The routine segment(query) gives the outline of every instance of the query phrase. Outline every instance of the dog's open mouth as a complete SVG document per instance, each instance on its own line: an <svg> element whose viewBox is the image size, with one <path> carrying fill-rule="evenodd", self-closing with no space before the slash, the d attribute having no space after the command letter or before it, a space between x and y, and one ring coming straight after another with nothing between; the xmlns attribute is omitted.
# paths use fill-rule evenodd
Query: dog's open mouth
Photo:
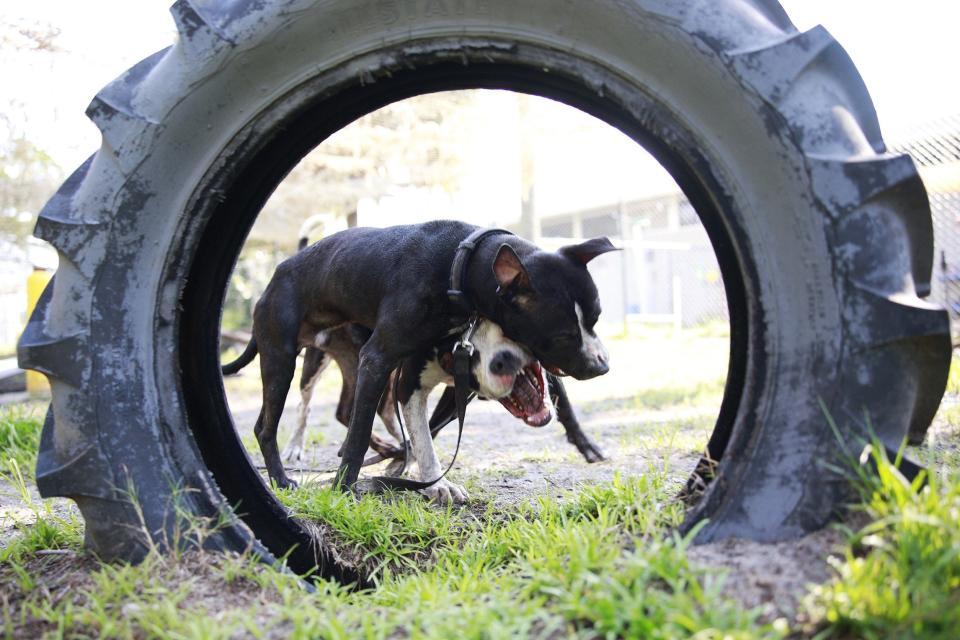
<svg viewBox="0 0 960 640"><path fill-rule="evenodd" d="M552 412L545 402L546 386L546 378L539 362L535 362L520 371L516 378L512 389L509 395L499 400L509 412L531 426L540 427L549 423L552 417Z"/></svg>

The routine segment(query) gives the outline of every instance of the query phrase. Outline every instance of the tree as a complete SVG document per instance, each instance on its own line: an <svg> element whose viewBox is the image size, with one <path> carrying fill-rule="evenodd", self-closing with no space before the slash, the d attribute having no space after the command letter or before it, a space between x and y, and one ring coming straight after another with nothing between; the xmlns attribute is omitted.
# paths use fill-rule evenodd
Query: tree
<svg viewBox="0 0 960 640"><path fill-rule="evenodd" d="M0 114L0 237L16 244L22 244L31 233L36 215L44 203L63 179L62 171L49 154L29 140L27 133L26 110L22 103L11 97L3 105ZM0 25L0 51L24 55L47 54L57 51L55 42L59 31L48 25L35 25L13 22Z"/></svg>
<svg viewBox="0 0 960 640"><path fill-rule="evenodd" d="M274 245L292 251L297 240L296 233L303 221L319 212L343 217L356 210L357 202L364 197L377 198L400 186L432 186L454 191L461 178L461 155L470 117L478 107L475 93L468 91L452 91L424 95L394 103L361 118L332 135L301 160L280 185L264 208L250 236L251 246Z"/></svg>

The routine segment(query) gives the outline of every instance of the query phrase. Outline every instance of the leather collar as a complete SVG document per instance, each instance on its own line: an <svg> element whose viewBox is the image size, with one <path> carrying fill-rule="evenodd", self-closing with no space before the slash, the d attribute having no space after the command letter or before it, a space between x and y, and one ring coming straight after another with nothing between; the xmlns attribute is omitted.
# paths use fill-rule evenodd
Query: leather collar
<svg viewBox="0 0 960 640"><path fill-rule="evenodd" d="M447 294L448 298L457 310L461 312L463 316L471 316L476 312L476 308L463 289L463 282L470 258L475 250L482 240L491 235L514 235L511 231L497 228L479 228L458 244L451 267L449 286Z"/></svg>

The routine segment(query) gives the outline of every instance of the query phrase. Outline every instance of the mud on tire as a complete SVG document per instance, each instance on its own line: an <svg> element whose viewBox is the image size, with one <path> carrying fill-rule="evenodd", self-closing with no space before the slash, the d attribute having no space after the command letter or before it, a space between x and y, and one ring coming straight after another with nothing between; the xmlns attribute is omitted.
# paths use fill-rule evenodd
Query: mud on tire
<svg viewBox="0 0 960 640"><path fill-rule="evenodd" d="M910 158L887 153L869 95L847 54L822 27L800 34L774 0L602 0L558 3L552 0L273 1L178 1L171 9L180 35L176 43L133 67L97 94L87 112L102 132L102 147L68 179L40 214L35 233L58 248L61 262L19 345L20 365L47 373L53 392L36 471L42 494L74 498L87 521L87 544L106 557L136 558L145 551L146 534L162 542L175 524L170 509L174 499L183 511L212 516L234 507L239 515L208 544L289 556L296 571L320 565L322 575L357 578L284 511L248 463L226 408L217 359L219 301L240 247L261 205L289 169L325 136L375 108L412 95L443 89L493 87L536 93L566 102L616 125L656 155L682 187L704 221L721 265L731 313L731 362L724 402L709 447L713 479L687 517L687 526L708 517L700 542L735 535L762 540L783 539L820 527L834 514L844 495L844 484L823 465L866 435L866 415L887 447L922 439L945 387L950 351L946 313L921 299L931 290L932 228L926 193ZM841 428L841 441L832 434L823 407ZM130 505L135 492L144 520Z"/></svg>

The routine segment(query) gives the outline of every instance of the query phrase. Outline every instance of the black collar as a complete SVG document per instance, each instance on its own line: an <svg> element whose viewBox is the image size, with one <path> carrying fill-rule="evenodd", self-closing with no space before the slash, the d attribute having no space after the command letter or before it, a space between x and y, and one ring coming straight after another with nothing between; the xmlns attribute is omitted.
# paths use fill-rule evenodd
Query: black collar
<svg viewBox="0 0 960 640"><path fill-rule="evenodd" d="M497 228L479 228L472 233L459 243L452 262L449 283L448 298L457 310L465 316L471 316L476 312L476 308L463 290L464 277L471 256L476 248L485 237L497 234L514 235L511 231Z"/></svg>

